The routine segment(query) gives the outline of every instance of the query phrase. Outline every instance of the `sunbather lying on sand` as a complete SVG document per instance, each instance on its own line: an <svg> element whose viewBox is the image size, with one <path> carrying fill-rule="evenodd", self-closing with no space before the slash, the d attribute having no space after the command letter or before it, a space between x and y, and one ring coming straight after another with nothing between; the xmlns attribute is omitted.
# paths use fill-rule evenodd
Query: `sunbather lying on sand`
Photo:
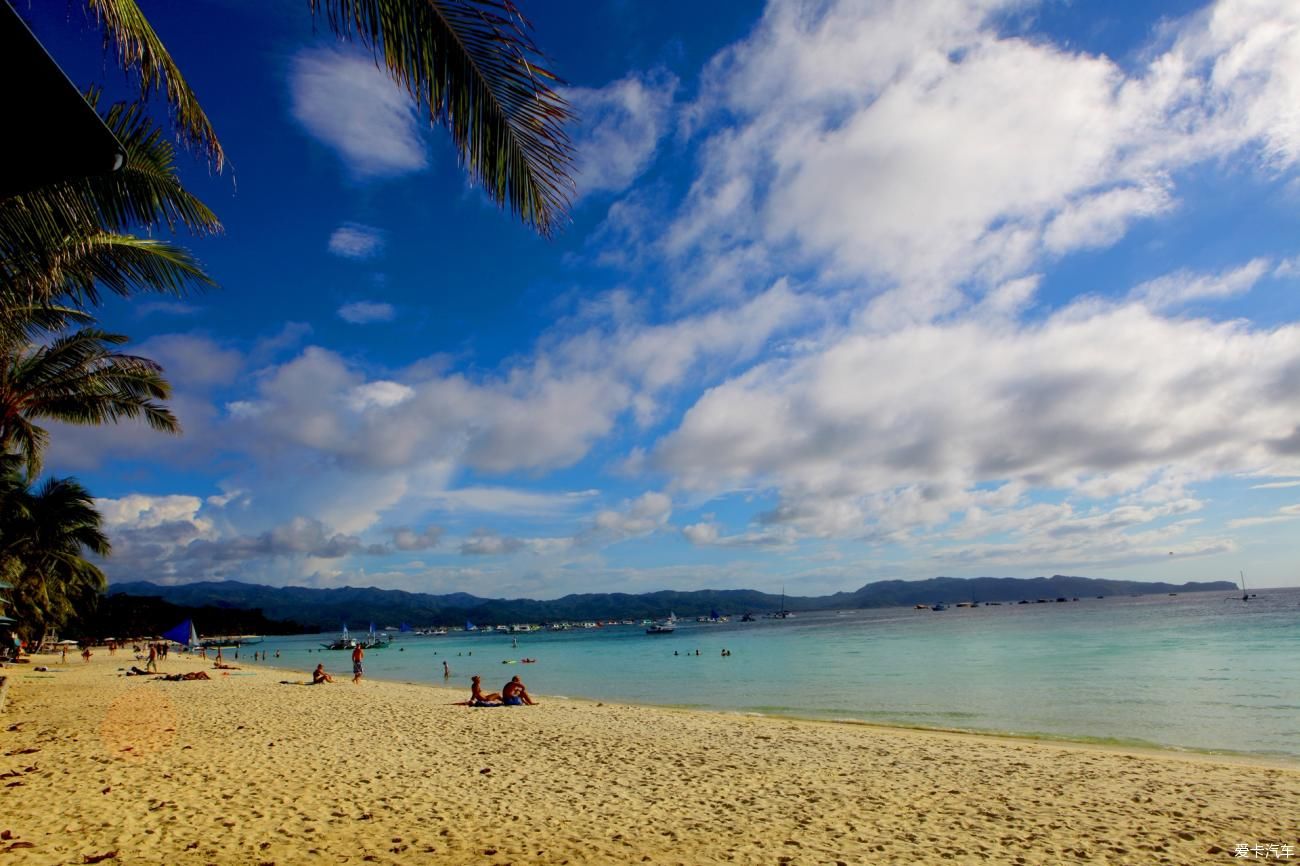
<svg viewBox="0 0 1300 866"><path fill-rule="evenodd" d="M212 678L204 671L193 671L195 672L179 673L160 676L160 679L168 681L179 681L208 680Z"/></svg>

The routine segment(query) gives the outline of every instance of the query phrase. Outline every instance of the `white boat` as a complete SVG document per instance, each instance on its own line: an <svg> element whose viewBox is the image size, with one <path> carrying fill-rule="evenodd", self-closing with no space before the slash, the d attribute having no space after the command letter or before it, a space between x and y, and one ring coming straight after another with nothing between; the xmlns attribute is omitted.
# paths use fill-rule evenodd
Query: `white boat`
<svg viewBox="0 0 1300 866"><path fill-rule="evenodd" d="M674 613L670 612L669 618L654 623L645 630L646 634L654 635L659 634L670 634L675 631L677 620Z"/></svg>
<svg viewBox="0 0 1300 866"><path fill-rule="evenodd" d="M202 638L200 642L202 646L207 648L230 647L239 647L243 645L252 645L259 644L265 639L258 635L226 635L224 636L213 636Z"/></svg>

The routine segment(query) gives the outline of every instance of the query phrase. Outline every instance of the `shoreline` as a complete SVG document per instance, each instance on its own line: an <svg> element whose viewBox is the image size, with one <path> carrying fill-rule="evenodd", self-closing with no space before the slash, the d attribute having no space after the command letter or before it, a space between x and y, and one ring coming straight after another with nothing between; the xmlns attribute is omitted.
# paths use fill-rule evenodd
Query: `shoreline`
<svg viewBox="0 0 1300 866"><path fill-rule="evenodd" d="M539 706L491 709L456 706L464 689L377 679L295 688L307 672L259 663L220 673L199 659L173 656L161 665L165 673L208 670L210 681L172 682L117 674L135 660L97 652L90 664L36 656L31 666L12 667L8 707L0 716L5 746L0 766L12 805L2 825L11 831L9 861L26 864L70 863L116 851L113 863L409 863L414 862L687 863L1029 862L1174 863L1229 862L1236 843L1300 845L1294 804L1300 801L1300 769L1221 756L813 719L794 719L537 695ZM59 671L41 674L30 669L40 663Z"/></svg>

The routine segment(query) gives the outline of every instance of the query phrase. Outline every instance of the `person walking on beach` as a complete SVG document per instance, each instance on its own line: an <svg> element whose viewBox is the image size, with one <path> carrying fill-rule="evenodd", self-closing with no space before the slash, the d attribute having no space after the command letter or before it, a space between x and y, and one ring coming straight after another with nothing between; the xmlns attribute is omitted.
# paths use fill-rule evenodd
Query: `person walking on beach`
<svg viewBox="0 0 1300 866"><path fill-rule="evenodd" d="M156 644L150 644L148 658L146 666L146 671L157 672L157 658L158 652Z"/></svg>
<svg viewBox="0 0 1300 866"><path fill-rule="evenodd" d="M364 650L361 644L358 643L354 648L352 653L353 671L354 675L353 682L355 684L359 683L364 673L363 666Z"/></svg>

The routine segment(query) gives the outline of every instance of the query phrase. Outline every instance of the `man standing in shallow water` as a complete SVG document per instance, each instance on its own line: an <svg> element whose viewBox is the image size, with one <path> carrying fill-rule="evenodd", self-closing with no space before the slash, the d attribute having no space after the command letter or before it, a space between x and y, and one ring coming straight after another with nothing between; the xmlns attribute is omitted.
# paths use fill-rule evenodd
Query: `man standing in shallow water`
<svg viewBox="0 0 1300 866"><path fill-rule="evenodd" d="M353 671L354 673L353 684L359 683L363 675L363 666L362 661L364 657L364 650L361 644L357 644L354 648L352 653Z"/></svg>

